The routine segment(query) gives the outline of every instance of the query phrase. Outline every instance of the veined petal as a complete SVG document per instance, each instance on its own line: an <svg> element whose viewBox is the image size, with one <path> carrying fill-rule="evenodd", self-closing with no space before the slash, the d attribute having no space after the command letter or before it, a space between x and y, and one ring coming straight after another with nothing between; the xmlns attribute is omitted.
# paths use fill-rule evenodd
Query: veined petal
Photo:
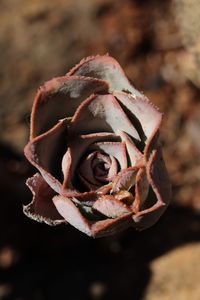
<svg viewBox="0 0 200 300"><path fill-rule="evenodd" d="M107 83L101 80L90 78L78 76L65 76L61 77L58 77L46 82L39 90L34 101L31 118L31 139L45 132L55 125L59 120L68 117L72 117L74 113L82 101L90 95L94 93L105 93L108 91L108 87Z"/></svg>
<svg viewBox="0 0 200 300"><path fill-rule="evenodd" d="M116 99L112 95L108 94L106 95L94 95L85 100L79 107L76 112L71 122L71 128L72 132L76 132L80 134L91 133L98 131L99 132L112 132L117 133L119 128L129 134L134 140L141 141L137 131L126 115Z"/></svg>
<svg viewBox="0 0 200 300"><path fill-rule="evenodd" d="M33 194L33 198L32 202L25 206L23 208L24 213L29 217L37 221L46 223L49 225L57 225L61 223L66 223L66 222L58 212L55 207L52 200L55 195L55 191L51 189L51 188L39 173L36 173L35 175L27 180L27 184Z"/></svg>
<svg viewBox="0 0 200 300"><path fill-rule="evenodd" d="M58 174L58 170L62 171L61 170L61 165L63 156L66 151L67 147L66 143L67 129L67 123L64 119L55 126L47 132L31 140L26 146L24 150L25 155L30 162L39 170L43 177L46 181L51 187L53 189L58 193L60 193L61 187L60 177L63 174Z"/></svg>
<svg viewBox="0 0 200 300"><path fill-rule="evenodd" d="M81 60L82 61L69 71L67 75L71 75L86 76L101 79L105 81L109 84L109 91L112 92L116 90L123 91L127 91L135 95L141 95L141 93L134 88L130 83L121 67L117 61L113 58L108 55L99 55L95 56L92 56L85 59Z"/></svg>
<svg viewBox="0 0 200 300"><path fill-rule="evenodd" d="M162 114L159 112L157 108L150 103L146 97L142 95L133 97L132 95L121 92L113 92L114 96L118 99L120 103L122 103L123 107L126 111L127 114L130 119L133 118L133 123L138 122L138 126L142 128L139 129L142 130L147 140L151 138L157 131L160 126L162 118ZM142 136L142 131L141 134Z"/></svg>

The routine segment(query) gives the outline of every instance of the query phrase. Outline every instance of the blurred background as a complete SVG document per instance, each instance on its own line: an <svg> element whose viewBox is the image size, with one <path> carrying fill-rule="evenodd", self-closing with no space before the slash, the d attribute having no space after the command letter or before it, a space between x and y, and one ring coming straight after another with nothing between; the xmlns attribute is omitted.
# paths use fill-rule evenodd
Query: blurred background
<svg viewBox="0 0 200 300"><path fill-rule="evenodd" d="M0 0L0 9L0 136L0 300L25 300L81 300L85 299L98 300L110 299L139 300L171 300L200 299L200 103L200 4L198 0L170 0L166 1L152 0L75 0L31 0ZM34 173L34 169L29 165L23 156L23 148L28 139L31 104L37 89L44 81L64 74L84 57L94 54L103 54L108 52L118 60L136 88L144 92L164 113L164 118L161 135L166 163L173 186L173 197L170 207L157 224L144 232L137 232L131 229L112 237L93 240L70 226L51 227L29 220L22 212L22 205L30 202L31 194L25 184L26 178Z"/></svg>

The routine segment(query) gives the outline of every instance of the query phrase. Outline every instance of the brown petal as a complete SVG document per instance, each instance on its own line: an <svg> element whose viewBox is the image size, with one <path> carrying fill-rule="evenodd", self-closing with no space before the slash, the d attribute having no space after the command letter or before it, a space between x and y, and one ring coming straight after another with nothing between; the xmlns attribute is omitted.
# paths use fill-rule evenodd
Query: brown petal
<svg viewBox="0 0 200 300"><path fill-rule="evenodd" d="M120 166L120 168L121 170L127 168L127 161L126 148L125 143L117 142L97 142L90 146L89 149L90 150L102 151L109 155L110 155L116 158Z"/></svg>
<svg viewBox="0 0 200 300"><path fill-rule="evenodd" d="M38 173L33 176L33 177L28 179L27 182L28 187L29 187L33 194L33 199L31 203L25 206L24 206L23 210L26 215L31 218L37 221L46 223L49 225L57 225L61 223L66 223L66 222L61 216L56 209L53 203L52 199L55 195L55 191L50 188L50 187L45 181L39 173Z"/></svg>
<svg viewBox="0 0 200 300"><path fill-rule="evenodd" d="M137 131L126 115L116 99L112 95L109 94L105 95L94 95L85 100L79 107L76 112L72 120L72 129L71 127L72 132L76 132L84 134L88 133L99 132L112 132L117 133L119 128L127 133L134 139L140 141L140 138Z"/></svg>
<svg viewBox="0 0 200 300"><path fill-rule="evenodd" d="M55 126L47 132L31 140L26 146L24 150L25 155L30 162L40 171L43 177L46 181L51 187L53 189L59 194L61 189L61 184L58 177L63 174L57 174L60 169L61 172L61 167L62 159L67 147L66 145L67 127L67 123L64 119ZM53 167L55 163L55 168Z"/></svg>
<svg viewBox="0 0 200 300"><path fill-rule="evenodd" d="M145 96L134 96L121 92L114 92L115 97L121 102L123 106L126 110L126 112L130 118L133 117L139 122L138 126L141 126L143 131L146 138L149 139L154 135L160 126L162 118L162 114L160 113L156 107L151 104Z"/></svg>
<svg viewBox="0 0 200 300"><path fill-rule="evenodd" d="M68 74L69 75L79 75L86 76L94 78L98 78L106 81L109 85L109 91L112 92L115 90L123 91L127 91L136 95L141 95L139 91L138 91L131 85L126 76L124 72L118 62L113 58L108 55L104 55L102 56L98 55L96 56L92 56L85 59L81 60L81 62L74 67Z"/></svg>
<svg viewBox="0 0 200 300"><path fill-rule="evenodd" d="M132 217L135 223L133 226L140 230L144 229L153 225L160 217L168 206L171 196L171 187L168 176L162 156L162 152L160 147L153 151L147 164L146 171L147 169L147 177L150 184L154 192L157 199L155 204L151 207L142 211ZM148 197L147 199L146 201L148 201Z"/></svg>
<svg viewBox="0 0 200 300"><path fill-rule="evenodd" d="M123 203L115 198L115 197L110 195L106 195L101 197L94 203L93 208L97 210L97 211L110 218L115 218L125 214L131 212L131 209Z"/></svg>
<svg viewBox="0 0 200 300"><path fill-rule="evenodd" d="M83 100L93 93L105 93L108 91L108 87L107 83L101 80L78 76L66 76L55 78L45 83L39 90L34 101L31 118L31 139L45 132L55 125L59 120L68 117L72 117L77 108Z"/></svg>
<svg viewBox="0 0 200 300"><path fill-rule="evenodd" d="M89 223L83 216L80 212L78 208L76 206L69 198L65 197L58 195L60 196L55 196L53 199L53 201L57 209L60 214L66 221L79 230L85 233L90 236L92 235L91 231L91 227Z"/></svg>

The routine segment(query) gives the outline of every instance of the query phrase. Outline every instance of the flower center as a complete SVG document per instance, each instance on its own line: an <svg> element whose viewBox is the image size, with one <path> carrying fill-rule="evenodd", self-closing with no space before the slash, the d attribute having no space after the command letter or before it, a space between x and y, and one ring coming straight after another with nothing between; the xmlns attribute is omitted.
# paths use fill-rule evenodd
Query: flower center
<svg viewBox="0 0 200 300"><path fill-rule="evenodd" d="M114 157L103 152L95 151L93 151L83 158L80 164L78 169L77 174L80 180L80 181L86 190L95 190L97 189L106 183L109 183L116 174L117 174L118 170L118 165L116 160Z"/></svg>

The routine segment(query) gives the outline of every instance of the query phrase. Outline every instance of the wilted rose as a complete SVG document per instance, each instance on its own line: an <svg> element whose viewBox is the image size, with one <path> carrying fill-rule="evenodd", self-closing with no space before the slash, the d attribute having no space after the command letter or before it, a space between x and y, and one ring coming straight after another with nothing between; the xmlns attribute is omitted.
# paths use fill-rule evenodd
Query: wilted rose
<svg viewBox="0 0 200 300"><path fill-rule="evenodd" d="M165 210L169 202L170 196L170 186L158 139L162 115L155 106L150 103L148 99L131 85L117 61L109 55L90 57L83 60L70 71L66 76L55 78L47 82L39 89L32 108L30 141L25 148L25 154L28 160L40 171L26 181L33 194L33 199L31 203L24 207L25 214L34 219L52 225L63 223L69 223L89 236L98 237L112 234L129 226L133 226L137 229L144 229L154 224Z"/></svg>

